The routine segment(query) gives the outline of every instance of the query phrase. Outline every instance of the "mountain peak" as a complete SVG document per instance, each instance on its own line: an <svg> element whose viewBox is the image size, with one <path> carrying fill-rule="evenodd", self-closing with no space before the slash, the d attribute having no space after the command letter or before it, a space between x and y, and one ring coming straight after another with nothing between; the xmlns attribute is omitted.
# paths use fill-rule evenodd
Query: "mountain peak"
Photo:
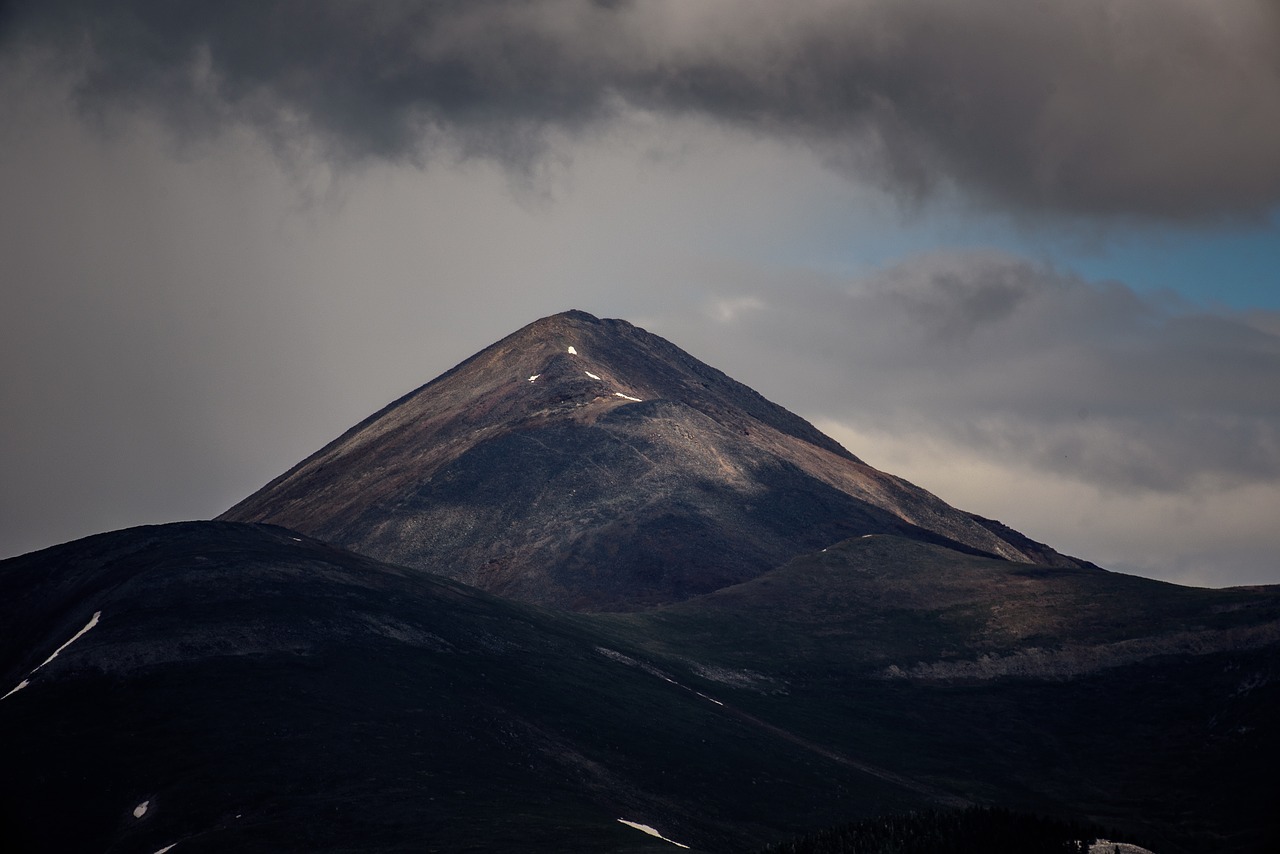
<svg viewBox="0 0 1280 854"><path fill-rule="evenodd" d="M428 569L501 594L561 607L628 610L683 599L751 578L804 551L866 533L894 533L1023 562L1067 561L1047 547L1039 552L905 482L873 469L804 420L670 343L630 323L573 310L535 320L375 414L225 513L221 519L279 524L390 562Z"/></svg>
<svg viewBox="0 0 1280 854"><path fill-rule="evenodd" d="M660 337L621 319L602 319L576 309L538 319L483 350L373 417L423 395L479 399L495 395L511 398L534 414L550 403L596 407L579 414L587 418L603 406L611 407L657 399L678 402L719 420L738 422L745 416L832 453L856 460L848 451L804 420ZM529 384L522 393L516 390L519 379ZM505 407L513 417L520 417L514 408ZM554 384L554 393L544 391Z"/></svg>
<svg viewBox="0 0 1280 854"><path fill-rule="evenodd" d="M597 324L601 322L601 319L585 311L578 309L572 309L542 318L534 322L531 326L535 326L550 322L564 322L573 321L591 324ZM614 321L624 323L626 321Z"/></svg>

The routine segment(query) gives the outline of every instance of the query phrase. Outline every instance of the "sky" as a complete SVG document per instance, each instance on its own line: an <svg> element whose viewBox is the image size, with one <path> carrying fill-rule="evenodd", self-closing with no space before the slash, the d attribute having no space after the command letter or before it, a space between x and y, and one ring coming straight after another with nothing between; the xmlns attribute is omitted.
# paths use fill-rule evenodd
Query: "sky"
<svg viewBox="0 0 1280 854"><path fill-rule="evenodd" d="M574 308L643 325L813 422L866 461L1057 548L1115 570L1199 586L1280 582L1280 7L1266 0L789 0L443 0L409 3L6 0L0 17L0 558L126 526L215 516L376 409L535 318Z"/></svg>

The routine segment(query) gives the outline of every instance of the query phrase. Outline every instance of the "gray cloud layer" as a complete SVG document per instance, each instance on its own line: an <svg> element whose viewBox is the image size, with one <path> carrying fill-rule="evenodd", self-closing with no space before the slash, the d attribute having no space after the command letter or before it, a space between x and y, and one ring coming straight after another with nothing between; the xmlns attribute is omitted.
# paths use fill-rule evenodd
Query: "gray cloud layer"
<svg viewBox="0 0 1280 854"><path fill-rule="evenodd" d="M1208 492L1280 479L1280 342L1274 313L1236 314L1206 311L1169 295L1141 296L1119 283L1092 283L1001 253L945 253L920 256L840 288L816 287L787 290L781 283L759 287L755 309L738 313L724 355L736 361L747 357L728 348L769 348L770 381L791 397L791 406L867 428L945 435L955 445L1121 491ZM805 341L806 362L795 359L796 341Z"/></svg>
<svg viewBox="0 0 1280 854"><path fill-rule="evenodd" d="M0 40L10 50L52 48L60 66L76 80L85 106L119 103L159 111L185 134L245 123L265 133L285 151L321 142L322 154L339 159L424 158L444 144L525 167L547 152L549 134L594 128L626 109L704 115L736 127L810 144L826 160L915 200L951 183L985 203L1034 212L1113 215L1185 220L1267 216L1280 195L1280 7L1267 0L1076 0L1064 2L850 0L777 3L770 0L651 0L637 3L578 0L441 0L434 2L114 2L16 0L0 11Z"/></svg>

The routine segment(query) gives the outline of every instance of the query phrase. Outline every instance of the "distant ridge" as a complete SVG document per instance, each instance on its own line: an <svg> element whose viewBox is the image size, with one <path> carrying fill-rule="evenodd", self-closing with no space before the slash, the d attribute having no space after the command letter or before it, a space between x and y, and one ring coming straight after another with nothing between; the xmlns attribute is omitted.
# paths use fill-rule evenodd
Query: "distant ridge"
<svg viewBox="0 0 1280 854"><path fill-rule="evenodd" d="M224 520L275 523L386 561L438 572L493 592L541 604L585 610L633 610L688 598L754 577L802 552L865 533L892 533L1019 562L1061 566L1082 565L999 524L960 511L912 484L870 467L811 424L665 340L622 320L603 319L575 310L542 318L511 334L366 419L220 516Z"/></svg>

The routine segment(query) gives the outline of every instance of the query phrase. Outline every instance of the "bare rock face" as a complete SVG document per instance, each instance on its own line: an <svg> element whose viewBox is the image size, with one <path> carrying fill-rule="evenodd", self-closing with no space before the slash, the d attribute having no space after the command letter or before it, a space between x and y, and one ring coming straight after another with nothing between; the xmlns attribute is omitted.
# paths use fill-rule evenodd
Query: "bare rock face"
<svg viewBox="0 0 1280 854"><path fill-rule="evenodd" d="M1018 562L1058 566L1081 565L998 524L957 510L918 487L868 466L807 422L660 338L622 320L602 320L577 310L535 321L380 411L222 515L223 520L275 523L388 562L435 571L495 593L542 604L584 610L633 610L685 599L752 578L803 552L866 533L890 533Z"/></svg>

